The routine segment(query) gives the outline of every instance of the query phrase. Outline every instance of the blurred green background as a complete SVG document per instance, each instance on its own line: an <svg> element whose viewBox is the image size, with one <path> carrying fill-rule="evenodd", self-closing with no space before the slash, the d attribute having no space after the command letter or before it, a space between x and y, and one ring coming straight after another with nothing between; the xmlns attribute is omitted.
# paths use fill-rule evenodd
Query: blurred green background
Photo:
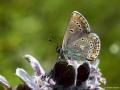
<svg viewBox="0 0 120 90"><path fill-rule="evenodd" d="M93 32L96 32L99 36L101 40L101 50L99 58L100 58L100 67L104 77L107 79L107 85L105 86L111 86L109 87L115 86L113 87L118 86L120 87L120 1L118 0L0 0L0 74L6 77L10 83L10 84L14 86L19 83L20 83L20 80L16 77L15 76L15 71L17 67L19 67L23 68L31 74L32 74L32 70L30 66L27 62L23 57L26 54L31 54L38 59L46 71L49 71L51 67L52 68L55 61L57 57L56 48L57 46L61 45L64 34L65 31L72 11L76 10L83 14L85 16L89 23Z"/></svg>

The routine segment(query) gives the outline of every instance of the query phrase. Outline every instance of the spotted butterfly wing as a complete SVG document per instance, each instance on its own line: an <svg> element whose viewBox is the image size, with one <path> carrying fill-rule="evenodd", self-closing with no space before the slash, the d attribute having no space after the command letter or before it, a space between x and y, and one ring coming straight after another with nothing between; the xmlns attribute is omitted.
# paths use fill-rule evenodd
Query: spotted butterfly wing
<svg viewBox="0 0 120 90"><path fill-rule="evenodd" d="M63 54L65 58L65 59L70 60L78 60L76 61L85 60L91 60L91 61L96 59L99 53L100 49L100 40L98 36L94 33L91 33L89 25L87 21L84 17L84 16L79 13L80 12L74 11L72 14L71 19L70 17L70 21L69 23L64 37L62 46Z"/></svg>
<svg viewBox="0 0 120 90"><path fill-rule="evenodd" d="M78 12L77 11L73 11L68 25L66 32L64 36L62 47L63 49L66 48L67 45L72 44L70 43L78 39L84 35L85 34L90 33L90 29L89 25L87 21L83 16L84 15L82 15Z"/></svg>
<svg viewBox="0 0 120 90"><path fill-rule="evenodd" d="M72 59L75 60L83 60L88 59L86 60L92 61L96 59L99 54L100 48L100 41L98 36L94 33L90 33L90 34L85 35L79 39L75 41L74 41L69 45L67 46L69 47L68 51L68 55L66 56L71 57L72 55Z"/></svg>

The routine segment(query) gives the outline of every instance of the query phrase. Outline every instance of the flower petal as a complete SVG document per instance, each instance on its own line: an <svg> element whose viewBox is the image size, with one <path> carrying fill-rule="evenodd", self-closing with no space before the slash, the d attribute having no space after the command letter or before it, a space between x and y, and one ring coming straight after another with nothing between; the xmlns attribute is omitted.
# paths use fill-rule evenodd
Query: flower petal
<svg viewBox="0 0 120 90"><path fill-rule="evenodd" d="M97 59L92 63L92 67L93 65L96 69L97 68L100 62L100 61L101 60Z"/></svg>
<svg viewBox="0 0 120 90"><path fill-rule="evenodd" d="M28 61L29 61L36 74L36 75L40 76L45 74L45 72L40 64L37 59L36 60L33 56L29 55L25 55L25 57L27 60Z"/></svg>
<svg viewBox="0 0 120 90"><path fill-rule="evenodd" d="M32 80L32 78L26 73L28 72L24 72L26 71L20 68L17 68L16 71L16 75L21 79L33 90L39 90L39 89L34 83Z"/></svg>
<svg viewBox="0 0 120 90"><path fill-rule="evenodd" d="M11 87L7 80L6 79L6 78L1 75L0 76L0 82L6 89L10 89Z"/></svg>

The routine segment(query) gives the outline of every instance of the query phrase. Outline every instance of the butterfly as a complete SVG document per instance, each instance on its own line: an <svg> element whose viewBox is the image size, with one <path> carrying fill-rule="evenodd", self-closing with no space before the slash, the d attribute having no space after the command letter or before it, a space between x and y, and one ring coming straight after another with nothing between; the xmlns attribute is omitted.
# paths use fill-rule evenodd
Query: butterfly
<svg viewBox="0 0 120 90"><path fill-rule="evenodd" d="M91 61L95 61L99 54L100 50L100 40L97 34L91 32L91 30L88 22L83 15L76 11L73 11L66 31L64 37L62 45L62 47L58 48L57 47L57 51L60 55L59 59L56 63L53 69L52 76L53 79L56 83L56 85L66 87L72 86L72 85L76 87L77 86L79 86L88 79L90 72L90 68L89 63L85 60ZM84 61L83 63L79 64L74 63L77 61ZM73 61L72 63L71 65L71 61Z"/></svg>
<svg viewBox="0 0 120 90"><path fill-rule="evenodd" d="M66 32L65 33L62 45L62 54L65 58L67 60L71 60L82 61L86 60L93 61L98 57L100 50L100 40L97 34L91 32L91 30L88 22L83 15L76 11L73 11L68 25L67 28Z"/></svg>

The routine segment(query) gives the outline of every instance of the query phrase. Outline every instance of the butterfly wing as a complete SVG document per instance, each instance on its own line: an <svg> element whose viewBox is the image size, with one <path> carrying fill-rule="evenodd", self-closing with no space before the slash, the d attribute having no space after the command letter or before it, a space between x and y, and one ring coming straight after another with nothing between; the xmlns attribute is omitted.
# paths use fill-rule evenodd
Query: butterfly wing
<svg viewBox="0 0 120 90"><path fill-rule="evenodd" d="M63 41L62 47L63 51L64 54L66 59L72 59L70 56L70 58L66 55L72 55L68 52L70 51L73 55L75 53L72 53L73 50L73 52L77 50L73 47L71 48L72 43L75 41L76 41L84 36L89 34L90 33L90 29L89 25L87 21L84 17L83 15L76 11L73 12L71 17L66 31L65 34Z"/></svg>
<svg viewBox="0 0 120 90"><path fill-rule="evenodd" d="M91 61L97 60L96 59L98 56L100 51L101 45L100 40L97 34L93 33L91 33L88 35L90 48L88 52L87 59Z"/></svg>
<svg viewBox="0 0 120 90"><path fill-rule="evenodd" d="M100 51L100 40L98 36L94 33L90 33L86 35L85 35L77 40L73 41L70 45L69 44L66 50L67 52L68 53L64 55L67 57L69 57L73 60L86 60L86 59L90 61L94 61L98 56Z"/></svg>
<svg viewBox="0 0 120 90"><path fill-rule="evenodd" d="M80 61L85 60L87 60L85 59L92 61L96 59L99 54L100 48L100 40L98 36L94 33L92 33L90 32L90 28L88 23L86 19L85 20L84 16L79 13L80 12L74 11L72 14L71 18L64 37L62 46L63 54L65 58L65 59L70 60L79 60L77 61L82 60Z"/></svg>
<svg viewBox="0 0 120 90"><path fill-rule="evenodd" d="M71 17L66 31L65 34L63 41L62 47L64 50L67 46L68 45L72 42L78 39L84 35L85 34L90 32L90 27L88 23L88 22L83 15L76 11L73 11Z"/></svg>

